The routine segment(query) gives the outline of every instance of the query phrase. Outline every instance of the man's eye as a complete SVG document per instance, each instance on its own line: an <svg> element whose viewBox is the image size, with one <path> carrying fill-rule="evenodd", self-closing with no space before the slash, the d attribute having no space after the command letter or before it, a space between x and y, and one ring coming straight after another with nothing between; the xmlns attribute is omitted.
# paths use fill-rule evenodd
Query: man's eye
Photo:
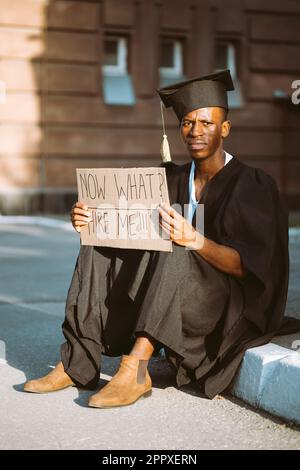
<svg viewBox="0 0 300 470"><path fill-rule="evenodd" d="M185 121L184 123L183 121L183 126L186 127L190 125L191 123L187 121Z"/></svg>

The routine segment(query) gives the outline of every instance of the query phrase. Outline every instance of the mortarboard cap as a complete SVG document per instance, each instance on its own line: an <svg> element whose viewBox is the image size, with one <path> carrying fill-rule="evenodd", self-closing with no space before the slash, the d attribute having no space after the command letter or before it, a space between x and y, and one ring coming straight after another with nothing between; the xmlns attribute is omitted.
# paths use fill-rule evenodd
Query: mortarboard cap
<svg viewBox="0 0 300 470"><path fill-rule="evenodd" d="M227 92L235 89L231 78L230 71L227 69L212 74L173 84L158 90L157 91L166 108L172 107L177 116L180 121L188 113L196 109L207 107L222 107L228 110Z"/></svg>

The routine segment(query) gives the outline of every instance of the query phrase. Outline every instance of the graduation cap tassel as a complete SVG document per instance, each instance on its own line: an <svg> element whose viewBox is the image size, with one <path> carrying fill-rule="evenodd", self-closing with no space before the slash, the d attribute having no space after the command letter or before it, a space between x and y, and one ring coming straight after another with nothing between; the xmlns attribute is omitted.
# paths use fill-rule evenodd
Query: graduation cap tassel
<svg viewBox="0 0 300 470"><path fill-rule="evenodd" d="M170 149L167 136L165 130L164 117L163 112L162 101L160 102L161 112L162 121L163 131L163 139L161 143L161 146L160 151L163 162L169 162L173 159L171 159Z"/></svg>

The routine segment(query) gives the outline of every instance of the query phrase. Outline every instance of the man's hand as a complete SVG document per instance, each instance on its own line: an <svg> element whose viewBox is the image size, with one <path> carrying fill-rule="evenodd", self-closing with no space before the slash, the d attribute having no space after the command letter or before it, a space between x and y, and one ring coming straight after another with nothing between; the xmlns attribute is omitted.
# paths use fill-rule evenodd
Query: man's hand
<svg viewBox="0 0 300 470"><path fill-rule="evenodd" d="M80 202L76 202L72 207L70 214L70 218L73 226L75 230L79 233L80 233L83 228L92 220L91 215L92 214L88 211L88 207L85 204Z"/></svg>
<svg viewBox="0 0 300 470"><path fill-rule="evenodd" d="M195 250L199 250L203 245L203 236L198 232L194 228L188 221L166 203L164 203L159 206L160 221L160 225L167 234L172 241L179 245Z"/></svg>
<svg viewBox="0 0 300 470"><path fill-rule="evenodd" d="M170 239L179 245L184 246L192 250L195 250L199 255L213 266L221 271L239 278L244 278L247 274L238 251L228 246L221 245L205 237L195 230L191 224L167 204L161 204L159 207L159 212L161 219L160 224L164 231L168 234Z"/></svg>

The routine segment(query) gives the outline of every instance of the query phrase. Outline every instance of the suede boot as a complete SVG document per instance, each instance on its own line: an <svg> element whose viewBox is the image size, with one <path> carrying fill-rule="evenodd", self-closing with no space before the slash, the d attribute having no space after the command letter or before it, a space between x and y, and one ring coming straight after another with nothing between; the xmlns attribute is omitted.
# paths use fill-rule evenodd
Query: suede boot
<svg viewBox="0 0 300 470"><path fill-rule="evenodd" d="M69 376L65 373L64 368L62 362L59 362L56 366L50 373L43 377L39 379L28 381L24 386L24 391L28 392L37 393L44 393L56 391L66 388L70 386L74 385L74 383Z"/></svg>
<svg viewBox="0 0 300 470"><path fill-rule="evenodd" d="M99 392L91 397L89 401L89 406L100 408L109 408L129 405L135 403L141 396L145 397L151 395L152 387L152 382L147 369L148 360L142 360L135 356L131 356L123 355L118 371L108 384L103 387Z"/></svg>

